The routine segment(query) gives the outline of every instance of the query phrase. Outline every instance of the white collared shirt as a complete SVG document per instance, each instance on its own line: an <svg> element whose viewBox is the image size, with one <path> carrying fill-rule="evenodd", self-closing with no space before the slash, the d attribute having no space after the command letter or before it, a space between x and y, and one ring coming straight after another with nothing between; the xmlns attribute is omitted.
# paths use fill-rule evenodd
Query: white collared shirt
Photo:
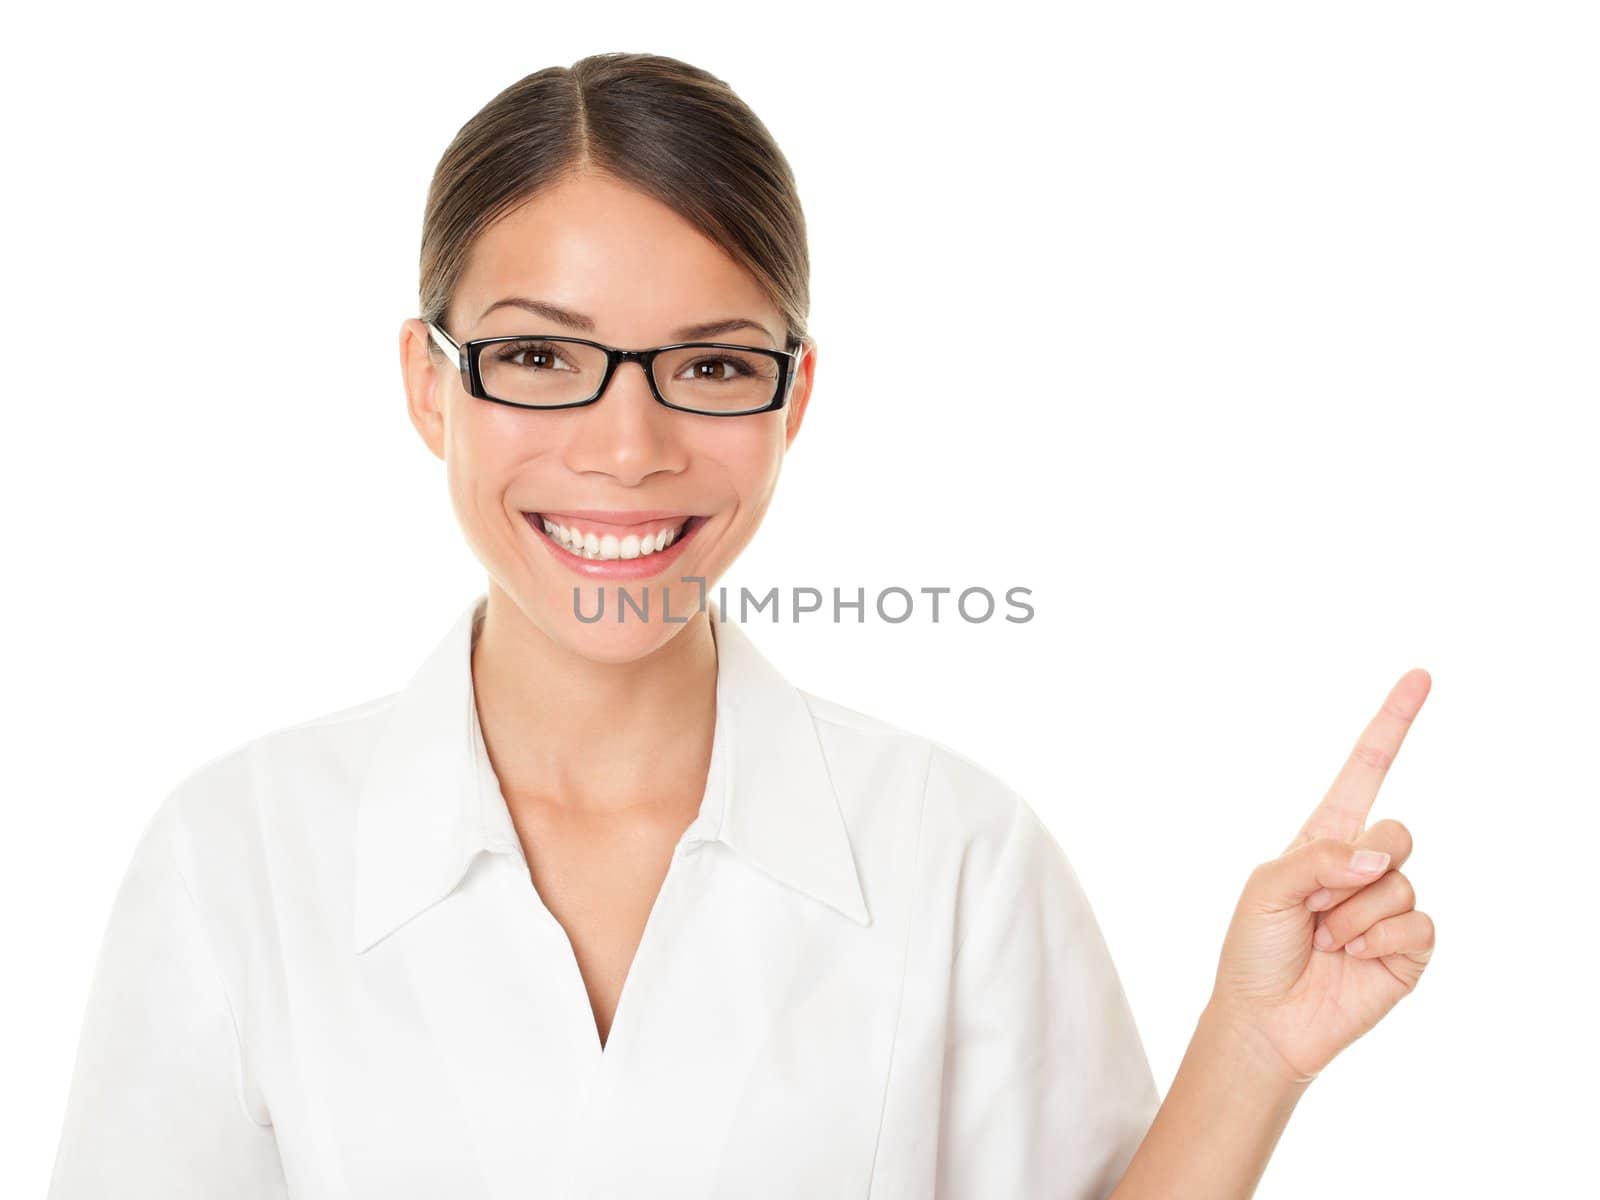
<svg viewBox="0 0 1600 1200"><path fill-rule="evenodd" d="M1086 897L1060 846L1022 797L952 749L806 693L787 682L735 623L711 614L719 664L711 766L700 812L680 838L627 977L604 1049L570 940L537 893L478 726L469 659L486 598L480 593L401 691L254 739L206 763L177 785L147 826L117 895L91 988L50 1198L475 1200L480 1197L1047 1198L1098 1200L1110 1193L1153 1119L1159 1095L1124 992Z"/></svg>

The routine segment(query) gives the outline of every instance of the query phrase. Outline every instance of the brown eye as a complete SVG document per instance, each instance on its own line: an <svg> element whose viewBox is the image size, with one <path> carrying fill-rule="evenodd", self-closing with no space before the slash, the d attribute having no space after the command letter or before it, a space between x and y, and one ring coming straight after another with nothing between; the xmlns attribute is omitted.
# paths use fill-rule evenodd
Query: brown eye
<svg viewBox="0 0 1600 1200"><path fill-rule="evenodd" d="M720 356L700 359L689 365L694 379L712 382L721 382L745 377L752 373L741 360L731 357Z"/></svg>
<svg viewBox="0 0 1600 1200"><path fill-rule="evenodd" d="M557 347L547 343L504 343L499 349L496 356L500 362L532 371L540 371L560 369L555 365L564 361Z"/></svg>

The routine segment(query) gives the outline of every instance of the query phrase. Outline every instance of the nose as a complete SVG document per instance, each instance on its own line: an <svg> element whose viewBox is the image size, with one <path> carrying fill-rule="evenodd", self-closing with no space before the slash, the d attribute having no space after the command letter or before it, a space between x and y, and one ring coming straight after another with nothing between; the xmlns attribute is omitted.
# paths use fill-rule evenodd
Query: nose
<svg viewBox="0 0 1600 1200"><path fill-rule="evenodd" d="M566 447L566 463L574 472L607 474L624 486L636 486L652 474L684 470L687 454L680 437L682 423L673 421L675 413L655 401L644 365L635 358L620 362L597 402L572 411L572 435Z"/></svg>

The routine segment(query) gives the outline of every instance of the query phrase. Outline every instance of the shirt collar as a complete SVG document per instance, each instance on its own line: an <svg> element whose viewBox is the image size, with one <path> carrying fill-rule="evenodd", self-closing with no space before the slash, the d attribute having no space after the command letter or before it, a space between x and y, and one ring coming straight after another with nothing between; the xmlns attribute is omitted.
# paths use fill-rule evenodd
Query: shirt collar
<svg viewBox="0 0 1600 1200"><path fill-rule="evenodd" d="M354 949L359 954L453 891L479 852L522 855L517 835L484 746L476 709L470 666L473 637L484 616L488 596L480 592L383 712L372 757L361 781L357 807ZM700 812L685 837L725 843L774 880L822 902L862 925L870 922L848 834L806 698L764 657L737 623L723 620L713 603L709 613L717 651L716 711L710 770Z"/></svg>

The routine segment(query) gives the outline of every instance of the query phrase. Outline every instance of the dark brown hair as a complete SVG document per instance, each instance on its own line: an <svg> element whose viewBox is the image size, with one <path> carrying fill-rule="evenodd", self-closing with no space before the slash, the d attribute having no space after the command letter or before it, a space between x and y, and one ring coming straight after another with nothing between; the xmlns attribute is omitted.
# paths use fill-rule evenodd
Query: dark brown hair
<svg viewBox="0 0 1600 1200"><path fill-rule="evenodd" d="M496 95L457 132L435 169L426 204L420 259L419 316L442 324L474 239L488 225L541 190L575 174L596 170L645 192L680 214L755 276L785 318L788 350L808 338L809 264L804 219L791 169L766 127L724 81L706 71L668 56L614 52L586 56L568 67L550 67L528 75Z"/></svg>

